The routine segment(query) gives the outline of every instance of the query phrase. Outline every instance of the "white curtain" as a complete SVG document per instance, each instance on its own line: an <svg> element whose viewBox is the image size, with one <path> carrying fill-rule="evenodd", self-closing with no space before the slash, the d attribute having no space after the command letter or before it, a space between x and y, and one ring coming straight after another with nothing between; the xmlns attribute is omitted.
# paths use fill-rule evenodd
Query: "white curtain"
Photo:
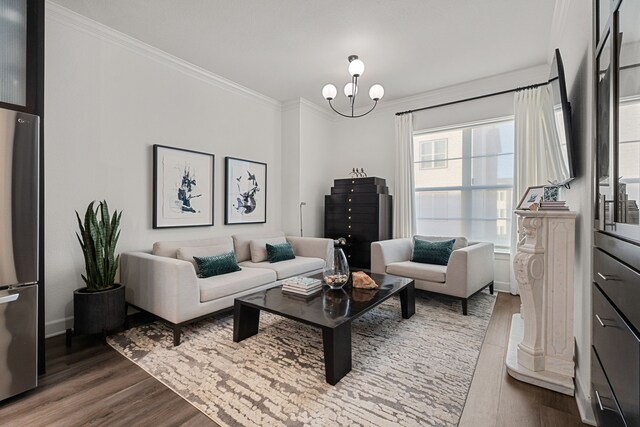
<svg viewBox="0 0 640 427"><path fill-rule="evenodd" d="M531 186L542 185L546 184L550 181L563 181L568 178L568 169L563 159L560 142L558 138L553 107L553 101L550 84L539 87L516 92L514 99L515 132L513 197L513 208L515 209L526 189ZM511 266L510 289L513 294L518 294L518 287L513 270L513 260L517 247L517 217L513 214L511 233Z"/></svg>
<svg viewBox="0 0 640 427"><path fill-rule="evenodd" d="M411 237L415 234L416 226L414 177L413 134L413 129L412 114L403 114L396 117L396 150L395 173L395 191L393 203L394 225L393 233L395 238Z"/></svg>

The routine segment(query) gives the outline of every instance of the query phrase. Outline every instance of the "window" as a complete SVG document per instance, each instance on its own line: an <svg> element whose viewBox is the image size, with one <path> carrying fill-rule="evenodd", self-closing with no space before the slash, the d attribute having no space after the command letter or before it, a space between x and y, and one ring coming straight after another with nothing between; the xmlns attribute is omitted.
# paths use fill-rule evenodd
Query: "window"
<svg viewBox="0 0 640 427"><path fill-rule="evenodd" d="M420 169L426 169L447 168L447 139L437 139L435 140L424 141L420 143Z"/></svg>
<svg viewBox="0 0 640 427"><path fill-rule="evenodd" d="M438 235L465 236L472 240L493 242L497 248L507 249L510 245L513 175L514 124L512 119L501 119L482 123L414 133L414 152L419 154L419 159L415 160L414 171L417 223L417 233L425 235Z"/></svg>

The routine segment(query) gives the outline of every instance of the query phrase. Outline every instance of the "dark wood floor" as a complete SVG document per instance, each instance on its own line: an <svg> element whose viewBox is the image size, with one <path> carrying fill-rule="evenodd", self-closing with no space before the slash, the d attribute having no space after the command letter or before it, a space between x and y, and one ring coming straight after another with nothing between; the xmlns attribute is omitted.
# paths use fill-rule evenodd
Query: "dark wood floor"
<svg viewBox="0 0 640 427"><path fill-rule="evenodd" d="M32 391L0 403L0 426L82 426L87 425L104 426L139 425L171 426L176 425L199 426L216 426L213 422L192 406L110 347L102 345L99 339L75 338L71 352L66 349L63 335L47 340L47 374L40 378L40 386ZM460 426L488 427L492 426L545 427L558 426L569 427L581 425L575 401L572 397L566 396L516 381L506 374L504 363L511 315L519 310L519 298L506 294L499 294L479 360Z"/></svg>

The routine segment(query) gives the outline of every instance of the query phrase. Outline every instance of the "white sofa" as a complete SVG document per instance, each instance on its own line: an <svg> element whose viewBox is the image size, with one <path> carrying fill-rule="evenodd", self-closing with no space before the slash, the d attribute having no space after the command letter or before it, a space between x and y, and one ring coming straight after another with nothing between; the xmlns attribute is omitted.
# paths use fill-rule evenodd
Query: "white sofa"
<svg viewBox="0 0 640 427"><path fill-rule="evenodd" d="M320 238L284 236L282 232L233 235L229 237L218 237L194 240L156 242L151 253L143 252L130 252L121 254L121 282L125 284L127 304L151 313L170 323L173 328L174 344L179 346L182 326L232 307L235 298L274 286L274 282L291 276L315 274L322 271L328 251L333 247L333 240ZM185 259L178 259L179 254L200 249L204 247L216 248L219 252L234 252L241 271L205 278L198 278L193 263ZM275 263L251 261L251 241L264 243L265 239L285 239L292 245L296 258Z"/></svg>
<svg viewBox="0 0 640 427"><path fill-rule="evenodd" d="M467 314L467 299L488 286L492 295L494 278L493 261L494 247L492 243L469 242L463 237L457 237L447 266L420 263L411 261L413 250L413 239L407 238L373 242L371 246L371 270L375 273L390 274L414 279L416 289L444 294L460 298L462 302L463 315ZM422 236L418 235L413 238L434 241L450 240L454 237L428 236Z"/></svg>

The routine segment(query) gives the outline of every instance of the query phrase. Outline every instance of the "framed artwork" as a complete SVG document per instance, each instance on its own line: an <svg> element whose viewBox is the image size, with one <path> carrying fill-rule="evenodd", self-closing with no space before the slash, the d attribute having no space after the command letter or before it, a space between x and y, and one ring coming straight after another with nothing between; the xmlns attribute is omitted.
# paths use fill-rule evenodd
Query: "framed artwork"
<svg viewBox="0 0 640 427"><path fill-rule="evenodd" d="M533 203L539 203L542 199L544 191L544 186L531 186L533 187L528 187L516 208L518 210L528 210Z"/></svg>
<svg viewBox="0 0 640 427"><path fill-rule="evenodd" d="M202 226L213 226L214 164L214 155L195 151L159 145L153 145L153 228L187 227Z"/></svg>
<svg viewBox="0 0 640 427"><path fill-rule="evenodd" d="M225 224L235 224L266 223L267 181L267 165L264 163L229 157L225 157L226 172L225 187Z"/></svg>

